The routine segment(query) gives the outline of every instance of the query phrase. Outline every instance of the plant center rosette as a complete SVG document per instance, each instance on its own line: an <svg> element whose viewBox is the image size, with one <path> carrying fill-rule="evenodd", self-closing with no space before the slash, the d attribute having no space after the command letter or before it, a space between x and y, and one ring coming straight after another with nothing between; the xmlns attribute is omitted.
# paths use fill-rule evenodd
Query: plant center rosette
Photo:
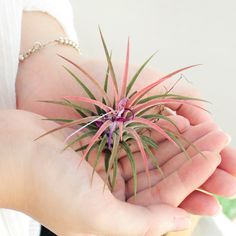
<svg viewBox="0 0 236 236"><path fill-rule="evenodd" d="M168 116L164 111L167 104L176 103L183 105L187 105L194 106L200 109L204 109L192 101L206 101L201 99L183 96L171 93L175 85L164 93L150 96L148 94L151 90L176 75L197 65L188 66L177 70L162 77L139 90L133 90L136 81L145 67L155 54L146 60L129 81L128 77L130 46L128 41L123 79L119 90L117 80L111 59L103 36L100 29L101 38L108 64L103 87L86 71L81 66L66 58L60 55L58 55L67 62L78 69L85 77L91 81L96 89L100 92L102 99L98 100L90 89L85 84L81 78L65 67L68 72L78 83L86 93L88 97L72 96L66 96L60 101L40 101L66 106L75 110L78 114L78 119L74 120L69 120L58 118L46 119L59 122L60 126L41 135L38 139L53 132L66 128L74 128L75 130L65 140L66 144L64 150L84 140L85 143L74 151L82 151L81 161L89 158L92 150L96 150L96 158L93 167L93 175L101 158L104 158L104 165L107 175L107 181L104 182L112 189L114 189L116 182L119 154L122 149L125 152L132 168L134 183L134 193L136 193L137 185L137 181L136 164L130 146L134 144L139 148L147 176L149 176L148 161L149 157L157 169L163 176L160 166L158 164L158 159L153 152L154 149L158 150L158 143L151 137L150 132L157 132L179 148L184 152L187 158L189 158L182 142L186 142L198 151L196 147L185 139L178 133L162 127L158 125L158 121L162 119L170 123L178 129L176 125ZM108 95L108 86L109 82L113 91L114 97L112 100ZM81 107L81 103L86 104ZM87 108L92 106L94 108Z"/></svg>

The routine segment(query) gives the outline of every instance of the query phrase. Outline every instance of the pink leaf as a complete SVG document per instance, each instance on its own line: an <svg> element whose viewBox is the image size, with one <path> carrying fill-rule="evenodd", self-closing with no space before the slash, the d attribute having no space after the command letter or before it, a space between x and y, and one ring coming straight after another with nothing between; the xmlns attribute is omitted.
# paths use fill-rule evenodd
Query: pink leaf
<svg viewBox="0 0 236 236"><path fill-rule="evenodd" d="M191 102L185 100L171 99L154 99L150 101L148 101L148 102L136 105L132 108L135 113L141 112L143 110L156 105L171 103L177 103L193 106L197 108L201 109L207 112L207 110L202 107Z"/></svg>
<svg viewBox="0 0 236 236"><path fill-rule="evenodd" d="M61 55L57 54L60 57L74 66L82 73L97 87L101 94L105 97L109 104L110 106L111 104L111 102L107 94L106 93L100 85L95 78L94 78L86 71L80 66L67 58Z"/></svg>
<svg viewBox="0 0 236 236"><path fill-rule="evenodd" d="M111 112L107 112L109 113L104 114L101 116L100 116L93 120L89 122L85 125L81 127L75 131L66 138L64 142L66 143L68 140L76 134L80 132L82 130L95 122L100 120L106 116L110 114L111 114Z"/></svg>
<svg viewBox="0 0 236 236"><path fill-rule="evenodd" d="M89 152L89 151L94 144L99 138L104 131L110 126L112 122L108 120L109 121L107 121L101 126L97 132L92 138L89 143L88 147L86 149L82 157L79 166L81 163L85 158Z"/></svg>
<svg viewBox="0 0 236 236"><path fill-rule="evenodd" d="M112 108L106 105L99 101L84 97L74 96L65 96L64 99L73 100L77 102L83 102L88 103L94 105L96 105L102 109L108 112L109 111L115 111Z"/></svg>
<svg viewBox="0 0 236 236"><path fill-rule="evenodd" d="M133 136L136 141L142 157L144 165L148 180L150 186L151 181L150 183L150 175L148 167L147 158L147 156L141 140L139 135L134 129L127 127L124 129L126 130Z"/></svg>
<svg viewBox="0 0 236 236"><path fill-rule="evenodd" d="M123 122L118 122L119 130L120 141L122 141L123 135Z"/></svg>
<svg viewBox="0 0 236 236"><path fill-rule="evenodd" d="M64 128L67 128L75 125L79 125L80 124L89 122L99 117L97 116L90 116L92 117L88 117L72 121L73 122L67 123L51 130L43 134L34 140L35 141L49 134Z"/></svg>
<svg viewBox="0 0 236 236"><path fill-rule="evenodd" d="M142 97L148 92L155 87L166 80L183 71L194 67L197 66L199 66L199 64L195 65L193 65L186 67L182 68L171 73L159 79L155 82L145 87L136 93L130 100L127 105L127 109L128 108L133 105L136 101Z"/></svg>
<svg viewBox="0 0 236 236"><path fill-rule="evenodd" d="M172 138L160 127L154 123L146 119L137 117L136 118L126 123L126 124L135 123L141 123L146 125L158 132L162 135L172 143L176 146L178 147L178 146Z"/></svg>

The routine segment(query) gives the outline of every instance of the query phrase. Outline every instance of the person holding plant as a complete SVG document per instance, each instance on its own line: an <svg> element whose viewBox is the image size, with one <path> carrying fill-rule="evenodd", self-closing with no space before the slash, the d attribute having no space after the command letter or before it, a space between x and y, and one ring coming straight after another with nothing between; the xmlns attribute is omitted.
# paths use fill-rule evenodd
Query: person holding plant
<svg viewBox="0 0 236 236"><path fill-rule="evenodd" d="M151 176L154 190L150 196L150 191L138 153L133 149L137 159L139 188L135 200L133 196L131 170L127 164L127 156L120 156L118 182L112 194L107 187L103 193L103 180L104 168L98 169L94 176L92 187L90 181L93 168L86 162L81 163L80 169L77 169L78 155L71 148L61 153L64 138L68 135L69 130L48 136L35 142L33 140L47 130L57 127L57 123L42 121L43 116L50 116L62 114L72 118L76 114L64 108L50 107L34 101L45 99L56 99L68 94L72 95L78 93L78 88L71 82L62 83L64 77L68 76L61 67L62 61L55 55L59 53L69 57L99 77L104 71L104 63L82 58L72 47L58 46L49 47L20 64L16 75L17 58L11 56L27 50L37 41L45 42L66 34L58 21L44 13L34 12L24 13L22 18L21 47L17 50L12 40L4 41L5 36L1 34L0 41L3 46L0 50L4 62L1 67L1 95L0 152L0 174L1 178L0 191L0 207L17 210L30 216L51 230L57 235L79 235L84 234L107 235L159 235L172 231L185 229L190 223L188 212L196 214L209 215L214 214L219 210L219 206L214 197L198 190L199 187L211 193L226 196L231 196L236 193L235 172L235 150L228 147L229 138L205 113L190 106L170 107L179 114L174 118L182 134L197 146L206 155L207 159L192 151L191 156L193 161L184 160L177 149L160 136L155 137L161 144L159 152L161 162L167 177L162 181L155 175ZM28 219L15 212L1 210L0 229L7 235L39 235L38 228L29 233L28 228L24 228ZM17 6L17 1L3 1L1 9L23 10L23 6ZM41 10L42 6L29 1L24 2L33 9ZM145 71L143 78L158 76L153 71ZM11 14L7 14L3 11L0 18L7 20ZM13 25L17 28L20 24L18 17ZM15 82L16 77L16 100L14 100ZM185 87L184 95L191 91ZM7 24L3 24L2 29L6 28ZM150 163L150 171L154 167ZM74 37L69 34L67 29L67 36ZM14 110L15 105L20 110ZM22 224L17 226L21 220Z"/></svg>

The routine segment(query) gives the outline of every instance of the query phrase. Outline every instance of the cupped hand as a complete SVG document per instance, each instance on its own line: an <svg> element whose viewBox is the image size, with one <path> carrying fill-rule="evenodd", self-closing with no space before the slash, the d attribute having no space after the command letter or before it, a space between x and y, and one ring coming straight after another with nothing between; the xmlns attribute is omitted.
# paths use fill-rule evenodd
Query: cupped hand
<svg viewBox="0 0 236 236"><path fill-rule="evenodd" d="M17 83L18 105L21 109L29 110L45 116L54 117L62 116L60 117L76 118L77 116L67 108L35 102L37 100L57 100L67 95L77 95L81 92L83 94L82 90L68 74L59 66L65 62L58 58L53 61L44 58L36 58L28 62L20 68ZM234 189L235 183L231 175L236 173L235 162L235 150L231 148L226 148L221 153L222 159L221 163L205 184L209 186L214 186L214 192L226 196L231 196L232 194L231 188ZM84 68L88 71L102 84L106 69L106 63L96 60L91 60L64 52L58 52L61 54L80 64ZM211 117L205 112L199 109L196 109L190 106L179 106L174 104L169 106L179 115L186 117L190 122L192 126L200 124L211 119ZM148 69L145 69L137 82L137 89L145 85L148 77L148 81L153 81L160 77L160 74ZM173 92L175 92L182 95L199 96L198 91L186 82L185 86L181 85L176 86ZM198 192L194 192L194 194L191 194L185 199L187 209L194 210L188 207L189 204L193 208L199 205L194 202L201 202L201 199L205 199L205 196ZM116 64L115 67L117 73L117 77L122 77L123 71L123 66L120 64ZM27 68L31 68L37 62L37 71L44 71L40 75L31 69L28 73L24 72ZM124 191L122 190L115 192L120 199L125 199ZM170 82L159 88L162 90L172 86L174 82ZM211 214L215 211L206 208L206 211L198 212L204 214ZM130 73L131 76L137 69L137 67L132 67ZM119 185L125 186L123 178L120 178ZM51 68L57 68L54 70L50 69L50 74L44 69L48 67ZM69 68L82 77L85 77L73 68ZM224 170L223 174L219 174L220 170ZM219 183L224 183L223 189ZM212 206L213 210L216 205L215 202ZM158 90L154 90L149 93L154 93ZM94 94L98 95L95 89ZM30 93L33 89L34 93ZM216 183L213 185L210 183Z"/></svg>
<svg viewBox="0 0 236 236"><path fill-rule="evenodd" d="M221 158L221 162L209 178L200 186L198 190L191 192L186 198L182 197L182 201L177 202L176 204L194 214L209 215L215 214L219 209L219 205L213 195L217 195L225 197L233 197L236 193L236 149L228 146L231 138L223 132L213 121L210 115L205 111L190 105L168 104L166 106L173 110L176 114L184 117L189 120L191 126L189 130L182 135L191 142L198 146L200 151L213 151L219 153ZM177 162L169 159L178 159L185 156L170 144L165 141L161 144L163 147L160 151L156 153L158 159L161 159L161 164L167 176L173 173L175 168L177 168L176 163L182 163L178 160ZM140 174L139 179L141 183L141 193L140 198L146 199L146 202L141 200L141 204L147 204L160 201L154 196L148 196L149 188L143 173ZM188 83L185 83L185 86L176 86L172 92L178 94L194 97L201 97L198 90ZM161 181L160 175L155 171L152 176L153 186L155 188L160 188L165 181ZM155 75L158 76L154 71L147 71L145 75L152 79ZM196 153L190 147L190 155L194 158ZM132 185L131 173L129 169L128 182L130 179L130 187ZM205 103L193 101L196 104L205 107ZM150 93L150 95L163 89L160 87ZM168 81L165 86L167 87L171 87L171 83ZM143 80L140 80L139 86L143 86ZM167 160L163 162L162 159L164 156ZM193 168L194 173L197 173L197 169ZM169 192L167 192L169 196L174 196ZM134 198L130 198L129 200L134 202ZM139 202L137 197L135 203ZM141 172L144 170L143 167Z"/></svg>
<svg viewBox="0 0 236 236"><path fill-rule="evenodd" d="M10 110L12 111L0 111L0 117L1 121L0 125L1 131L0 138L1 186L0 201L1 207L10 208L24 212L40 222L50 229L58 235L73 236L84 234L107 235L134 235L132 236L154 235L158 236L170 231L181 230L189 226L190 221L188 215L184 210L160 203L149 207L134 206L134 205L117 200L106 187L103 192L104 183L102 179L95 173L92 186L91 181L92 167L86 162L82 162L78 168L80 157L71 148L61 153L65 133L60 132L57 134L47 136L43 139L32 141L47 130L58 126L56 123L42 121L42 116L27 112ZM4 197L7 201L2 201ZM14 143L14 150L12 146Z"/></svg>
<svg viewBox="0 0 236 236"><path fill-rule="evenodd" d="M136 152L134 155L137 166L138 174L137 181L138 189L136 197L134 197L132 171L127 159L125 157L120 160L124 175L124 177L127 182L127 196L128 202L143 205L148 205L160 202L168 203L174 206L179 206L193 214L206 215L216 214L219 210L219 206L215 198L206 192L215 193L218 189L220 184L224 184L225 177L220 178L214 177L218 172L217 168L221 162L221 158L219 154L224 147L228 144L229 139L227 135L220 131L215 123L209 121L196 126L192 126L181 135L194 145L198 150L188 144L183 143L191 159L188 159L182 151L167 140L163 140L159 137L155 137L159 140L159 149L153 151L163 172L164 178L154 166L150 160L149 163L151 186L149 186L140 153ZM231 195L236 189L231 188L235 186L234 182L230 189ZM228 181L236 181L230 179ZM133 150L136 150L134 145ZM230 182L226 185L231 184Z"/></svg>

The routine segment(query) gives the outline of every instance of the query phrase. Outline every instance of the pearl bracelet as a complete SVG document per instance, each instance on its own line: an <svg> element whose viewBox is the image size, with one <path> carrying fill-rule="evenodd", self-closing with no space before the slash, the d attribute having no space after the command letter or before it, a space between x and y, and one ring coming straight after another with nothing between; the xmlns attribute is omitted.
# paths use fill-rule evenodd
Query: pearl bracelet
<svg viewBox="0 0 236 236"><path fill-rule="evenodd" d="M79 52L80 52L80 48L79 48L78 44L69 39L65 37L64 37L57 38L59 39L49 41L44 44L43 44L40 42L35 42L32 48L25 52L26 53L21 53L19 56L19 62L22 62L30 56L35 53L40 51L42 49L52 44L58 45L56 44L58 44L70 46L77 50Z"/></svg>

